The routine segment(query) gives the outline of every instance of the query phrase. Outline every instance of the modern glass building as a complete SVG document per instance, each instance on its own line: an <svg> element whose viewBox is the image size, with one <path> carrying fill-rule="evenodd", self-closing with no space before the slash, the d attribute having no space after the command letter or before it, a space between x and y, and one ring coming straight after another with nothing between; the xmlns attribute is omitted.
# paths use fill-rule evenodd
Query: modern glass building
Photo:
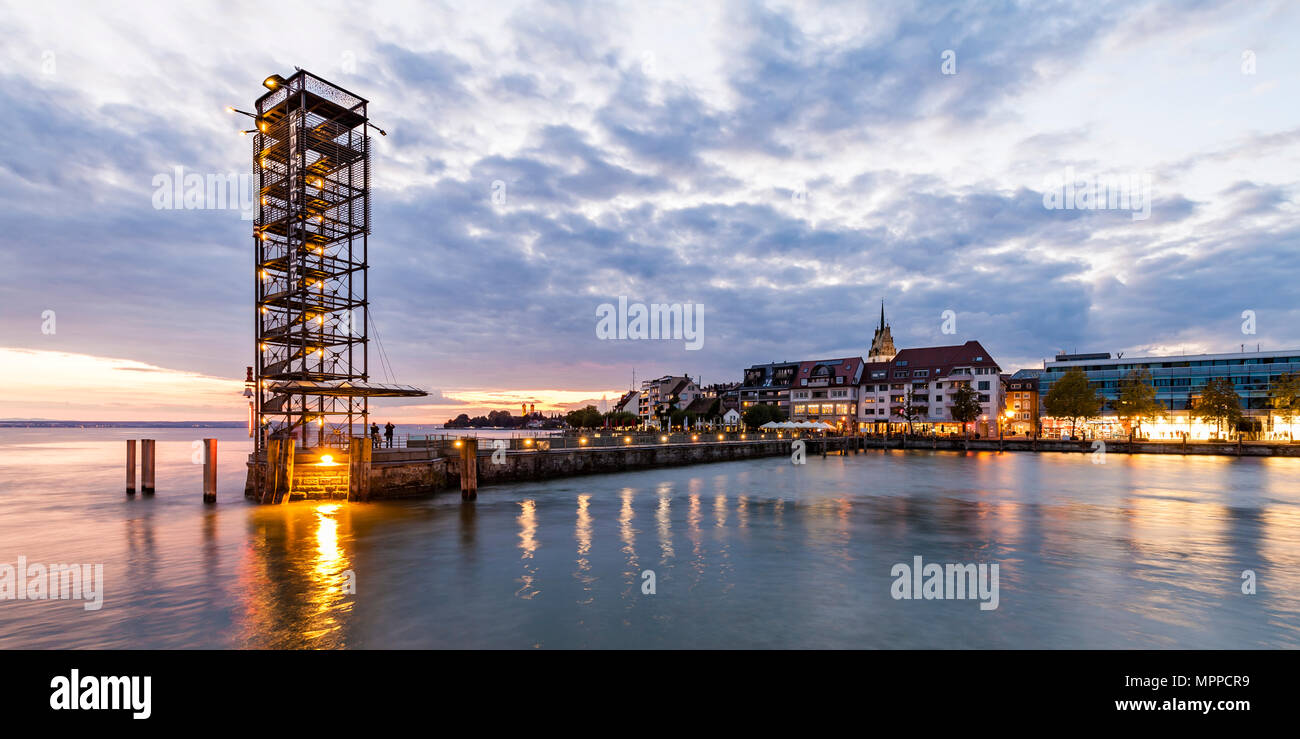
<svg viewBox="0 0 1300 739"><path fill-rule="evenodd" d="M1167 409L1166 417L1153 423L1143 422L1143 432L1152 439L1175 439L1186 433L1190 439L1208 439L1214 431L1213 424L1197 420L1189 410L1193 400L1212 378L1229 378L1242 400L1244 419L1242 430L1257 434L1261 438L1286 438L1299 423L1286 424L1269 412L1269 393L1272 385L1282 374L1300 372L1300 348L1285 351L1146 357L1112 357L1108 354L1059 355L1052 361L1045 362L1039 382L1040 397L1045 398L1054 383L1073 367L1083 370L1091 383L1105 399L1101 417L1088 424L1088 436L1123 436L1127 434L1116 417L1114 404L1119 395L1121 381L1131 370L1146 367L1156 388L1156 397ZM1068 422L1043 416L1043 435L1053 435L1068 427Z"/></svg>

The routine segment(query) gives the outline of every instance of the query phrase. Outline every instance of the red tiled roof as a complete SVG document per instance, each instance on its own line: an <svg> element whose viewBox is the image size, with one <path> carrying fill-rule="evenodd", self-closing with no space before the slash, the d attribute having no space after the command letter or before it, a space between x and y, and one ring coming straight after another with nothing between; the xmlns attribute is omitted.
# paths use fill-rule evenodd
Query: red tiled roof
<svg viewBox="0 0 1300 739"><path fill-rule="evenodd" d="M864 364L862 357L849 357L847 358L806 361L800 363L795 376L795 386L800 385L802 380L811 379L815 368L819 366L825 366L829 371L825 376L830 377L833 384L835 377L844 377L842 384L854 384L861 379L861 370Z"/></svg>
<svg viewBox="0 0 1300 739"><path fill-rule="evenodd" d="M997 367L996 363L980 343L973 340L962 345L929 347L901 350L890 362L891 369L929 369L931 378L949 374L953 368L959 366L982 367Z"/></svg>

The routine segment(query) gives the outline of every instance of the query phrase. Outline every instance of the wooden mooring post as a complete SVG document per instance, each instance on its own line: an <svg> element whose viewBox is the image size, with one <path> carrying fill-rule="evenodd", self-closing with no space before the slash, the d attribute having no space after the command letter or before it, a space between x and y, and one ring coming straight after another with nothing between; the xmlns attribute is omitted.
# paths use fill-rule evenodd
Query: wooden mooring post
<svg viewBox="0 0 1300 739"><path fill-rule="evenodd" d="M477 437L466 437L461 439L460 452L460 481L462 500L468 500L477 499Z"/></svg>
<svg viewBox="0 0 1300 739"><path fill-rule="evenodd" d="M133 495L136 490L136 440L132 439L126 441L126 494Z"/></svg>
<svg viewBox="0 0 1300 739"><path fill-rule="evenodd" d="M294 437L270 438L267 443L266 464L262 502L275 504L287 502L292 488L295 441Z"/></svg>
<svg viewBox="0 0 1300 739"><path fill-rule="evenodd" d="M203 485L203 503L215 503L217 498L217 439L213 438L203 439L204 454Z"/></svg>
<svg viewBox="0 0 1300 739"><path fill-rule="evenodd" d="M349 478L348 501L365 501L370 499L370 477L372 462L373 445L371 440L365 437L354 437L351 441L349 460Z"/></svg>
<svg viewBox="0 0 1300 739"><path fill-rule="evenodd" d="M153 494L155 490L155 439L141 439L141 491L145 494Z"/></svg>
<svg viewBox="0 0 1300 739"><path fill-rule="evenodd" d="M279 474L278 487L279 497L273 502L282 504L289 502L293 487L296 439L289 437L281 444L281 457L279 465Z"/></svg>

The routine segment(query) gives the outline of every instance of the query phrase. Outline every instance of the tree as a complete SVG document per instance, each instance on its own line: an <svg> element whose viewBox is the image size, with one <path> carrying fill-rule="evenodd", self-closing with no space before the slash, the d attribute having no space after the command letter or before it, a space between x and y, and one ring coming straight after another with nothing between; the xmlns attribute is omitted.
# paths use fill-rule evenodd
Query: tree
<svg viewBox="0 0 1300 739"><path fill-rule="evenodd" d="M458 415L455 419L449 419L444 425L445 428L468 428L470 424L470 417L466 414L463 413Z"/></svg>
<svg viewBox="0 0 1300 739"><path fill-rule="evenodd" d="M901 414L908 426L908 435L912 435L912 423L923 414L926 409L914 403L914 395L913 388L909 386L905 398L905 402L901 409Z"/></svg>
<svg viewBox="0 0 1300 739"><path fill-rule="evenodd" d="M956 383L956 389L951 393L952 401L951 414L953 419L963 425L963 432L968 435L969 431L966 425L977 420L982 411L977 394L970 386L969 382Z"/></svg>
<svg viewBox="0 0 1300 739"><path fill-rule="evenodd" d="M1242 418L1240 399L1231 380L1225 377L1211 379L1200 394L1193 399L1192 408L1193 412L1198 419L1215 423L1217 436L1225 426L1233 429Z"/></svg>
<svg viewBox="0 0 1300 739"><path fill-rule="evenodd" d="M603 423L604 417L592 404L580 409L569 412L565 417L565 420L568 425L575 428L599 428Z"/></svg>
<svg viewBox="0 0 1300 739"><path fill-rule="evenodd" d="M1140 435L1140 428L1143 420L1149 419L1153 420L1164 416L1164 407L1156 398L1156 390L1149 372L1145 367L1130 370L1120 382L1119 396L1115 406L1117 416L1121 419Z"/></svg>
<svg viewBox="0 0 1300 739"><path fill-rule="evenodd" d="M743 420L746 425L752 428L757 428L769 422L779 422L785 420L785 415L779 406L768 404L756 404L744 411Z"/></svg>
<svg viewBox="0 0 1300 739"><path fill-rule="evenodd" d="M1295 418L1300 416L1300 373L1284 373L1272 384L1269 394L1272 408L1279 418L1289 427Z"/></svg>
<svg viewBox="0 0 1300 739"><path fill-rule="evenodd" d="M636 426L639 422L639 417L635 414L625 411L611 412L605 415L609 422L609 426L613 428L623 428Z"/></svg>
<svg viewBox="0 0 1300 739"><path fill-rule="evenodd" d="M1098 416L1103 400L1089 382L1083 371L1076 367L1069 370L1058 380L1053 383L1044 401L1044 405L1049 415L1069 420L1071 424L1071 437L1076 436L1077 423L1081 420L1087 420Z"/></svg>

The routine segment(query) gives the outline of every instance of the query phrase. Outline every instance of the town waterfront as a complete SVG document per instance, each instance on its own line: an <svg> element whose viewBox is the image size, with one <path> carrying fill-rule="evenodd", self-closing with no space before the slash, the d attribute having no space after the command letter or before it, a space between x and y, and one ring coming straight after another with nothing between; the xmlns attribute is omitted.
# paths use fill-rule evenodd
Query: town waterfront
<svg viewBox="0 0 1300 739"><path fill-rule="evenodd" d="M81 601L0 601L0 648L812 647L923 648L1293 648L1300 646L1300 459L1110 455L1099 465L1091 454L899 451L808 458L806 466L775 458L486 487L470 505L453 492L419 500L363 504L312 501L260 507L242 499L248 439L241 429L0 429L0 562L104 564L103 608L88 612ZM918 556L929 562L997 563L1001 570L998 608L983 611L976 600L894 600L890 568ZM158 439L157 495L124 495L123 440ZM193 440L220 438L219 503L204 507ZM1244 569L1258 577L1255 595L1242 594ZM646 570L654 572L655 594L642 592Z"/></svg>

